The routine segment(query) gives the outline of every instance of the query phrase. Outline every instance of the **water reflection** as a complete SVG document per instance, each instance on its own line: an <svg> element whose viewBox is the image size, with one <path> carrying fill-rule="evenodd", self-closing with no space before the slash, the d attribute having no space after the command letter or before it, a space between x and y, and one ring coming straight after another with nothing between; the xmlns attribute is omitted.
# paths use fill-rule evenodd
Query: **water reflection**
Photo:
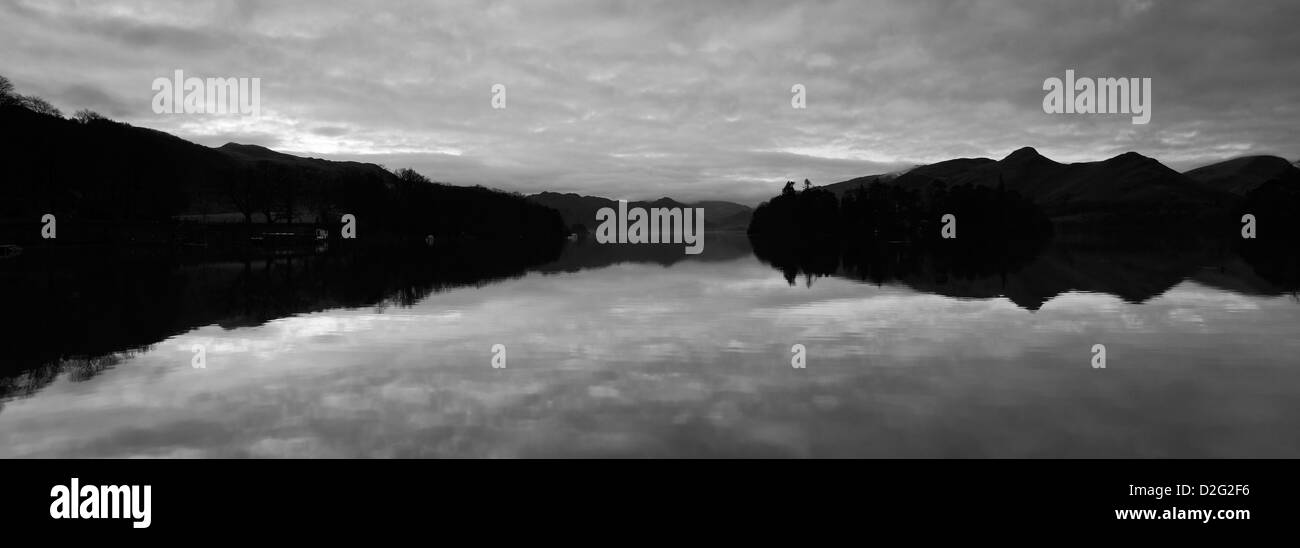
<svg viewBox="0 0 1300 548"><path fill-rule="evenodd" d="M74 368L56 368L33 389L12 389L0 417L0 456L1220 456L1299 456L1300 374L1291 357L1299 353L1300 304L1239 254L1183 258L1091 254L1086 247L1059 246L991 269L950 258L878 253L775 265L766 247L756 258L743 238L711 238L702 257L687 257L677 245L662 250L573 244L556 260L473 281L450 282L437 268L378 258L306 257L287 264L190 265L142 278L123 276L83 288L119 294L59 298L33 289L25 302L49 302L41 320L72 327L35 345L64 359L94 347L76 329L106 329L98 340L118 340L123 346ZM110 309L74 324L58 311L75 307L76 299L97 299ZM1109 369L1091 370L1089 348L1097 341L1108 345ZM789 368L790 344L809 347L808 369ZM190 369L191 346L207 345L208 369ZM490 368L492 344L508 346L507 369ZM161 316L127 320L141 298L155 299L138 308ZM42 356L15 341L16 355Z"/></svg>
<svg viewBox="0 0 1300 548"><path fill-rule="evenodd" d="M166 251L98 248L29 250L20 257L0 264L0 297L6 308L0 328L7 338L4 357L0 359L0 397L32 394L63 373L84 380L165 338L210 324L226 329L257 326L289 315L335 308L409 306L447 288L479 285L520 276L530 267L556 260L561 249L530 247L490 253L471 247L409 251L351 246L322 253L310 248L271 249L239 256L197 257Z"/></svg>
<svg viewBox="0 0 1300 548"><path fill-rule="evenodd" d="M898 283L923 292L959 298L1006 298L1027 310L1037 310L1053 298L1073 290L1114 295L1132 304L1145 302L1188 280L1238 293L1257 295L1295 295L1300 286L1300 254L1293 250L1217 241L1195 241L1178 247L1165 242L1143 242L1117 245L1112 242L1078 240L1033 242L1025 245L972 247L957 242L925 246L845 243L836 241L794 242L755 240L754 255L781 272L791 286L800 278L806 287L820 277L835 276L877 284Z"/></svg>

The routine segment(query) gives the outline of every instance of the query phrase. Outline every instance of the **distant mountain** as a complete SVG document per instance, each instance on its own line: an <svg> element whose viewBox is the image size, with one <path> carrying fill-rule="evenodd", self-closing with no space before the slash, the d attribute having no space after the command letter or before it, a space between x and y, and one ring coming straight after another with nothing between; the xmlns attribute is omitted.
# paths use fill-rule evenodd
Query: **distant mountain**
<svg viewBox="0 0 1300 548"><path fill-rule="evenodd" d="M629 201L628 208L638 207L647 208L703 208L705 213L705 229L710 230L743 230L748 226L753 209L745 205L723 201L704 201L692 203L683 203L668 197L664 197L650 202L642 201ZM593 232L597 226L596 213L599 209L606 207L617 209L618 201L608 198L567 193L545 192L528 196L527 199L558 211L564 220L565 224L571 227L580 224Z"/></svg>
<svg viewBox="0 0 1300 548"><path fill-rule="evenodd" d="M1048 159L1029 146L1013 152L1001 160L982 158L962 158L917 167L895 177L869 176L826 186L839 195L858 186L878 181L922 192L938 182L950 187L966 184L1004 188L1018 193L1041 207L1051 217L1137 211L1175 213L1205 211L1222 205L1226 192L1175 171L1153 159L1134 152L1125 153L1103 161L1064 164Z"/></svg>
<svg viewBox="0 0 1300 548"><path fill-rule="evenodd" d="M749 256L751 252L751 246L746 235L741 232L721 232L708 235L707 252L695 255L683 253L680 246L642 245L603 245L590 237L566 244L561 255L557 260L533 269L544 273L573 272L588 269L597 269L624 263L656 264L667 267L682 262L723 262Z"/></svg>
<svg viewBox="0 0 1300 548"><path fill-rule="evenodd" d="M1244 195L1271 180L1277 180L1286 183L1300 185L1300 168L1284 159L1276 156L1246 156L1213 164L1185 172L1185 175L1203 184L1239 195Z"/></svg>

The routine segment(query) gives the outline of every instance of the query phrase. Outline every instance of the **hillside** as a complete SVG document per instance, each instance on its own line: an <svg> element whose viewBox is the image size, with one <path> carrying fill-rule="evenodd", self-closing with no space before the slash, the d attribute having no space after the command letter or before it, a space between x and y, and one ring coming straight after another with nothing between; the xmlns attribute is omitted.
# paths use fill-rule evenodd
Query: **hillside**
<svg viewBox="0 0 1300 548"><path fill-rule="evenodd" d="M1053 217L1138 212L1195 215L1218 208L1226 201L1235 201L1227 192L1170 169L1154 159L1130 151L1103 161L1064 164L1045 157L1032 148L1024 146L1000 160L981 158L955 159L918 167L895 177L869 176L826 186L841 195L857 185L880 181L923 193L937 182L952 186L968 184L990 187L1002 187L1027 198Z"/></svg>
<svg viewBox="0 0 1300 548"><path fill-rule="evenodd" d="M1213 164L1185 172L1185 175L1205 185L1243 196L1267 182L1273 180L1281 181L1285 183L1300 185L1300 169L1283 158L1272 156L1247 156Z"/></svg>
<svg viewBox="0 0 1300 548"><path fill-rule="evenodd" d="M297 223L339 224L342 214L354 214L371 239L422 241L428 234L440 239L562 239L566 228L556 212L514 195L479 187L465 187L435 183L408 169L393 173L373 164L298 157L257 146L230 143L218 148L200 146L168 134L96 117L69 119L16 106L0 106L0 188L0 221L10 227L0 234L0 240L24 242L36 233L28 227L11 228L16 223L33 223L46 213L56 214L60 227L91 223L173 223L181 220L254 224Z"/></svg>

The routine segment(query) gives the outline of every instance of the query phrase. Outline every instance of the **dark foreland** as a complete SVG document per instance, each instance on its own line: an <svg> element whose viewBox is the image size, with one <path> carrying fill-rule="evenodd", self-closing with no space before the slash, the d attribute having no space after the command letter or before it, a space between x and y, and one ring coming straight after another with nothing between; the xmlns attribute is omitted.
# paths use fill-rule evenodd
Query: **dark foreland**
<svg viewBox="0 0 1300 548"><path fill-rule="evenodd" d="M759 207L749 232L759 234L812 232L860 237L860 233L829 225L834 218L843 223L895 224L891 237L899 236L898 230L923 232L928 237L939 233L917 224L937 222L938 215L949 213L976 221L970 225L977 235L989 235L988 230L1004 231L1008 235L1041 228L1041 222L1048 219L1057 232L1080 228L1088 232L1125 232L1128 238L1142 238L1144 232L1189 232L1200 235L1239 235L1241 215L1249 213L1270 218L1269 239L1295 235L1296 218L1284 212L1293 211L1300 185L1300 169L1279 157L1259 156L1239 158L1180 173L1151 158L1131 151L1103 161L1062 164L1045 157L1027 146L1002 159L962 158L921 166L899 174L873 175L800 191L792 181L780 195ZM873 203L889 202L889 206L860 211L858 204L865 196ZM790 218L790 214L800 215L815 227ZM1000 213L988 219L991 209ZM800 195L811 192L815 199Z"/></svg>
<svg viewBox="0 0 1300 548"><path fill-rule="evenodd" d="M373 164L298 157L251 145L228 144L218 148L204 147L161 132L119 123L84 110L69 120L53 109L33 109L30 100L11 94L0 103L0 148L5 156L0 165L0 243L28 246L55 243L41 238L42 216L55 217L58 244L179 244L202 247L239 247L255 241L314 242L317 230L331 240L338 238L343 215L353 216L358 243L396 245L444 242L491 241L506 245L523 241L562 241L568 231L558 212L518 196L481 187L465 187L433 182L411 169L392 172Z"/></svg>
<svg viewBox="0 0 1300 548"><path fill-rule="evenodd" d="M756 208L749 231L756 256L783 272L788 281L832 275L876 283L899 282L921 291L973 298L1007 297L1024 308L1033 309L1071 289L1112 294L1131 302L1144 302L1189 278L1230 290L1258 294L1295 293L1300 284L1300 216L1300 169L1280 157L1254 156L1234 159L1180 173L1133 151L1103 161L1063 164L1044 157L1032 148L1022 148L1002 159L957 159L917 167L906 172L866 176L821 187L789 181L780 194ZM944 216L951 215L953 238L943 238ZM1248 218L1254 229L1245 237Z"/></svg>

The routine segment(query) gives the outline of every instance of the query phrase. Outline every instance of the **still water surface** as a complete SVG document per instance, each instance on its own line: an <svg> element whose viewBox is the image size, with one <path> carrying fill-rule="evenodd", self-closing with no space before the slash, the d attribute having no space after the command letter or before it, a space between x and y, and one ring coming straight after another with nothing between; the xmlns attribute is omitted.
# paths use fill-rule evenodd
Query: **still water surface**
<svg viewBox="0 0 1300 548"><path fill-rule="evenodd" d="M953 297L900 282L870 283L842 276L787 277L743 247L716 245L722 251L667 261L605 260L575 267L572 248L550 267L478 284L441 287L402 301L319 307L245 325L205 320L142 348L93 357L64 357L45 373L13 372L0 414L0 457L410 457L711 456L1092 457L1299 457L1300 447L1300 305L1292 294L1251 294L1188 275L1138 302L1103 292L1071 289L1026 303L1008 296ZM791 345L807 346L807 368L791 368ZM1107 346L1107 368L1092 368L1092 345ZM496 343L506 346L506 368L490 366ZM191 367L195 344L206 348L206 369Z"/></svg>

